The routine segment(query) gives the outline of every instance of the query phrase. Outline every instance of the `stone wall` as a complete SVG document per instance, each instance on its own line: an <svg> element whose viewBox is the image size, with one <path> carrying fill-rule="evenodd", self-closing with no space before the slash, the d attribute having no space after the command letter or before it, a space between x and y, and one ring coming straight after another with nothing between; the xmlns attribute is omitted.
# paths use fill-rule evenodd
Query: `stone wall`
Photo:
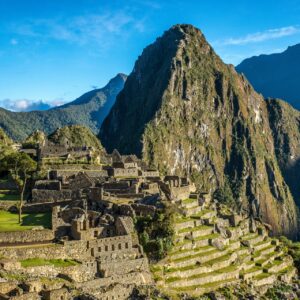
<svg viewBox="0 0 300 300"><path fill-rule="evenodd" d="M55 267L50 265L44 266L27 267L17 270L17 275L21 273L27 276L31 276L36 277L36 276L43 277L48 277L53 278L58 276L67 278L75 281L76 282L83 282L88 281L94 279L97 272L97 262L93 260L94 261L85 261L77 265L66 267Z"/></svg>
<svg viewBox="0 0 300 300"><path fill-rule="evenodd" d="M57 206L57 203L55 202L50 202L46 203L34 203L32 204L30 203L23 206L23 212L26 213L34 213L51 212L53 208L53 207ZM64 206L70 204L70 202L73 200L68 200L64 201L60 201L59 204L60 205Z"/></svg>
<svg viewBox="0 0 300 300"><path fill-rule="evenodd" d="M32 192L32 203L40 203L55 202L59 202L64 201L71 200L72 196L72 191L70 190L60 190L62 191L51 190L33 189Z"/></svg>
<svg viewBox="0 0 300 300"><path fill-rule="evenodd" d="M154 216L156 210L155 206L148 205L136 203L135 203L131 205L134 210L136 215L139 216L146 216L151 215L149 216Z"/></svg>
<svg viewBox="0 0 300 300"><path fill-rule="evenodd" d="M70 177L76 175L80 172L85 172L88 176L93 177L106 177L109 175L108 174L107 170L98 169L92 170L88 169L84 169L79 166L75 166L77 165L73 166L69 166L67 167L71 169L63 169L53 170L49 172L49 178L52 179L56 179L64 177Z"/></svg>
<svg viewBox="0 0 300 300"><path fill-rule="evenodd" d="M34 187L35 189L48 190L57 190L57 191L61 190L61 182L57 180L39 180L35 182L35 186Z"/></svg>
<svg viewBox="0 0 300 300"><path fill-rule="evenodd" d="M98 266L100 271L104 277L108 277L116 275L120 275L125 273L129 273L138 271L145 272L149 270L148 260L145 258L137 258L139 259L131 260L124 260L116 262L100 262Z"/></svg>
<svg viewBox="0 0 300 300"><path fill-rule="evenodd" d="M138 177L138 169L136 168L130 168L126 169L120 168L114 168L110 170L109 171L109 175L116 177Z"/></svg>
<svg viewBox="0 0 300 300"><path fill-rule="evenodd" d="M190 186L188 185L184 186L176 187L171 187L171 192L172 198L177 199L185 199L189 198L190 192Z"/></svg>
<svg viewBox="0 0 300 300"><path fill-rule="evenodd" d="M0 247L0 255L7 258L16 259L20 260L30 258L35 258L37 257L45 259L75 259L79 260L84 259L88 259L90 256L90 254L87 250L87 241L68 241L63 244L37 245L33 247L32 246L14 247Z"/></svg>
<svg viewBox="0 0 300 300"><path fill-rule="evenodd" d="M54 239L54 235L52 230L44 229L46 230L28 230L24 231L6 232L0 232L0 243L5 244L26 243L43 242L47 241L51 241Z"/></svg>
<svg viewBox="0 0 300 300"><path fill-rule="evenodd" d="M96 240L92 240L88 242L88 246L92 257L101 257L105 259L109 258L113 254L115 254L122 251L127 252L132 250L132 240L131 235L127 235L123 236L109 237Z"/></svg>

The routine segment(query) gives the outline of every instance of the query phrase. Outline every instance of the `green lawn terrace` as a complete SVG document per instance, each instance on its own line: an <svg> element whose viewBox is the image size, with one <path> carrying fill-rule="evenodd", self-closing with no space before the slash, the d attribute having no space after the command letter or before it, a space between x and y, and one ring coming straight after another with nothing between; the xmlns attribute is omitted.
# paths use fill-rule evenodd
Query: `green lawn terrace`
<svg viewBox="0 0 300 300"><path fill-rule="evenodd" d="M15 202L20 200L20 195L18 190L17 189L17 188L11 179L7 177L2 177L4 178L0 178L0 202L5 201Z"/></svg>
<svg viewBox="0 0 300 300"><path fill-rule="evenodd" d="M20 263L22 267L26 268L44 266L54 266L52 267L62 268L66 267L75 266L79 264L80 263L76 261L71 259L51 259L35 258L31 258L29 259L21 260Z"/></svg>
<svg viewBox="0 0 300 300"><path fill-rule="evenodd" d="M18 192L19 191L13 190L0 190L0 201L11 201L15 202L20 200L20 196Z"/></svg>
<svg viewBox="0 0 300 300"><path fill-rule="evenodd" d="M152 271L157 284L165 293L175 298L180 294L186 294L190 296L198 296L225 286L241 282L251 283L255 287L272 285L278 280L289 282L296 272L292 258L285 253L279 241L268 236L267 231L262 224L251 219L235 215L227 208L216 204L208 198L204 201L191 194L190 198L178 201L180 213L175 217L175 243L171 252L162 260L152 266Z"/></svg>
<svg viewBox="0 0 300 300"><path fill-rule="evenodd" d="M0 210L0 232L11 232L31 230L35 228L51 228L51 213L38 213L22 214L22 221L20 224L18 221L18 217L19 219L18 213L14 213L6 211Z"/></svg>

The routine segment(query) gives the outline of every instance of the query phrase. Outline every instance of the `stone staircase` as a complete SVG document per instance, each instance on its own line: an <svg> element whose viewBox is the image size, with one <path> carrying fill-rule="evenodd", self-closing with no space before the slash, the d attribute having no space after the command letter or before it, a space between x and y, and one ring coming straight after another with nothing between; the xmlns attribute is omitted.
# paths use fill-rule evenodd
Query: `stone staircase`
<svg viewBox="0 0 300 300"><path fill-rule="evenodd" d="M243 281L253 283L254 286L271 285L277 280L287 276L292 277L295 272L292 259L281 250L278 240L269 238L264 227L250 231L249 219L244 225L230 226L225 230L231 234L224 238L224 231L218 230L217 224L221 222L219 214L214 203L201 205L196 198L192 197L178 202L181 213L176 216L174 228L176 233L175 244L171 252L167 257L152 267L152 271L157 284L160 288L170 295L185 293L192 296L198 296L227 285Z"/></svg>

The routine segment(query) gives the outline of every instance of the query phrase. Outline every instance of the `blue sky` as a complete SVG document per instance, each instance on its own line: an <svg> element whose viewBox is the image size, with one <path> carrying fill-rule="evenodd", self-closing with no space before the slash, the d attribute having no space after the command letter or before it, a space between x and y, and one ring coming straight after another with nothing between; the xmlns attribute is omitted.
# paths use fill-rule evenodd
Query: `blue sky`
<svg viewBox="0 0 300 300"><path fill-rule="evenodd" d="M174 0L165 1L147 0L15 0L0 0L0 106L13 110L26 110L49 107L73 100L82 94L96 87L101 87L119 72L130 74L137 57L148 44L174 24L181 23L190 23L201 29L218 54L228 63L236 64L247 57L264 53L281 52L289 46L300 42L300 0L263 0L215 1L189 0L182 1Z"/></svg>

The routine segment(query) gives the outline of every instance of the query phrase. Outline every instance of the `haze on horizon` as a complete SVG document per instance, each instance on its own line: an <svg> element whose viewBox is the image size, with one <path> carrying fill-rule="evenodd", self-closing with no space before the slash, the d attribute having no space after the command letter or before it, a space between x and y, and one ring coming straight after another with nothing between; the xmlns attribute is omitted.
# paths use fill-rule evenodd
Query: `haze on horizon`
<svg viewBox="0 0 300 300"><path fill-rule="evenodd" d="M236 64L250 56L284 51L287 47L300 42L300 28L299 23L300 1L292 0L287 4L284 0L266 1L214 1L210 3L196 0L184 1L129 0L125 2L120 0L113 1L79 0L45 0L41 2L33 0L22 1L16 0L0 0L0 63L1 67L0 88L0 106L11 110L24 111L35 109L44 109L74 100L82 94L92 89L103 86L119 72L130 74L137 57L147 45L153 41L172 25L180 23L188 23L200 28L216 51L226 63Z"/></svg>

